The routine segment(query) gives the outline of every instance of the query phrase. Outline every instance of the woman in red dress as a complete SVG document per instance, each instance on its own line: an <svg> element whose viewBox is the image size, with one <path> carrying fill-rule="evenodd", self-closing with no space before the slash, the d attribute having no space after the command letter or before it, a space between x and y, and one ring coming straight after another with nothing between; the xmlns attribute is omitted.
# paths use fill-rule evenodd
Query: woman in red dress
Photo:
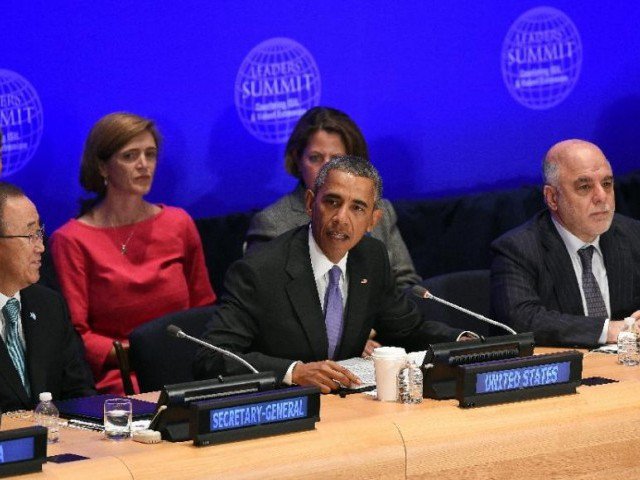
<svg viewBox="0 0 640 480"><path fill-rule="evenodd" d="M115 112L100 119L93 127L86 142L81 165L80 179L82 187L97 196L84 204L79 217L70 220L51 236L51 251L62 291L68 303L72 321L84 341L87 357L100 392L123 393L113 341L118 340L128 347L128 335L137 326L168 313L215 302L216 296L211 286L205 264L201 240L191 217L183 209L147 202L144 198L151 188L157 162L160 136L152 121L132 114ZM138 383L132 378L136 392Z"/></svg>

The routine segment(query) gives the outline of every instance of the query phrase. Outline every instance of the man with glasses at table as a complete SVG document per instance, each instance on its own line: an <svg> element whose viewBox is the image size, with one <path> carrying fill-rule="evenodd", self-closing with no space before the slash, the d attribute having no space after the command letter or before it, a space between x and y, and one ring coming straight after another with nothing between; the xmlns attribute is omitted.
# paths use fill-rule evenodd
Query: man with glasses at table
<svg viewBox="0 0 640 480"><path fill-rule="evenodd" d="M20 188L8 183L0 182L0 310L0 332L2 339L0 350L0 410L32 409L37 402L39 394L46 391L51 392L54 400L78 397L96 394L87 377L87 368L81 355L77 336L69 320L66 306L61 296L52 290L37 284L40 274L41 256L45 249L43 242L44 229L41 225L36 207L24 194Z"/></svg>

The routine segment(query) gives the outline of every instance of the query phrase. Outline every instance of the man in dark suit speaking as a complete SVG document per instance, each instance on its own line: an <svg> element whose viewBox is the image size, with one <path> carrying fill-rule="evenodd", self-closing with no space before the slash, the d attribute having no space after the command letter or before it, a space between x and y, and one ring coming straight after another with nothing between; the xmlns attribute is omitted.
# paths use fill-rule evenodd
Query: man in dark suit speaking
<svg viewBox="0 0 640 480"><path fill-rule="evenodd" d="M233 264L225 278L225 287L228 293L222 300L204 337L206 341L237 353L259 370L275 372L277 380L286 384L317 385L325 394L338 387L337 381L346 386L360 382L355 375L334 361L360 355L373 327L384 344L403 346L408 349L425 349L428 343L455 340L462 333L439 322L424 322L413 304L397 291L384 244L368 235L380 217L378 206L382 189L381 179L373 166L360 157L337 157L326 164L317 176L314 191L306 191L306 209L311 218L311 225L299 227L287 232ZM195 359L196 377L210 377L221 373L220 356L202 348ZM245 373L244 367L225 358L224 365L226 373Z"/></svg>
<svg viewBox="0 0 640 480"><path fill-rule="evenodd" d="M492 245L494 257L491 270L491 302L495 319L511 325L517 331L534 331L536 344L592 346L615 342L625 317L640 317L640 222L614 213L615 205L612 168L602 151L595 145L581 140L567 140L554 145L547 154L543 163L544 184L543 193L548 210L540 213L529 222L497 239Z"/></svg>
<svg viewBox="0 0 640 480"><path fill-rule="evenodd" d="M44 251L43 232L36 207L19 188L0 181L0 310L0 331L2 338L0 349L0 410L31 409L37 403L39 394L45 391L51 392L54 400L96 394L88 379L88 370L80 354L79 340L69 320L65 304L61 296L45 287L35 284L39 278L41 256Z"/></svg>

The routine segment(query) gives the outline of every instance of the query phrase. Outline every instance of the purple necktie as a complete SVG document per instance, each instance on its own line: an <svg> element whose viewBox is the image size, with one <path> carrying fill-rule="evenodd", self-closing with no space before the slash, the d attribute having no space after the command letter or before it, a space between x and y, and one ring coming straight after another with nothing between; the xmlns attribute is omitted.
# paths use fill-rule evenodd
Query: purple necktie
<svg viewBox="0 0 640 480"><path fill-rule="evenodd" d="M582 286L587 306L588 316L593 317L607 317L608 313L598 284L592 272L592 258L595 248L594 246L590 245L586 247L579 249L578 252L582 265Z"/></svg>
<svg viewBox="0 0 640 480"><path fill-rule="evenodd" d="M336 348L340 340L342 334L343 320L343 299L339 283L341 275L341 269L335 264L329 272L329 282L325 297L325 319L328 341L328 358L333 359Z"/></svg>

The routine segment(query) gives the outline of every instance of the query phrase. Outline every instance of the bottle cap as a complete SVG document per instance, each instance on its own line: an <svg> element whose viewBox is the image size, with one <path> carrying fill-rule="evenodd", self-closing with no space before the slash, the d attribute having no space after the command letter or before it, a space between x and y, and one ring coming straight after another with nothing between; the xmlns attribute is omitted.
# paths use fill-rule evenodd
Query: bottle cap
<svg viewBox="0 0 640 480"><path fill-rule="evenodd" d="M39 394L39 400L42 402L47 402L52 400L52 394L49 392L43 392Z"/></svg>

